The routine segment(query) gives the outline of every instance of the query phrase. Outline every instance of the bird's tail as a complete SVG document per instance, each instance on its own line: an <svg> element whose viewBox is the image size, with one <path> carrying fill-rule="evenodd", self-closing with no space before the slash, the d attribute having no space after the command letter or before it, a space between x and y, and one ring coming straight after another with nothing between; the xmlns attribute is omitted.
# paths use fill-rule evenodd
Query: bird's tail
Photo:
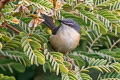
<svg viewBox="0 0 120 80"><path fill-rule="evenodd" d="M43 17L45 21L42 23L44 24L53 31L56 27L54 23L53 24L53 19L50 17L44 14L43 13Z"/></svg>

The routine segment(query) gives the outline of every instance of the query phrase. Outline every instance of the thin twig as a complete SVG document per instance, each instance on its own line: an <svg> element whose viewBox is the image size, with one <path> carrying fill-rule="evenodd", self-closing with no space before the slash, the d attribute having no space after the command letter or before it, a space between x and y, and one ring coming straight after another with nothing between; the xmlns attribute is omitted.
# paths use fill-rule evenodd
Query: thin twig
<svg viewBox="0 0 120 80"><path fill-rule="evenodd" d="M1 10L5 5L6 4L11 0L0 0L0 12Z"/></svg>
<svg viewBox="0 0 120 80"><path fill-rule="evenodd" d="M91 49L93 45L94 45L97 40L99 40L99 38L103 35L101 34L99 35L98 36L92 43L89 48Z"/></svg>
<svg viewBox="0 0 120 80"><path fill-rule="evenodd" d="M5 58L5 56L1 55L0 54L0 59L3 58Z"/></svg>
<svg viewBox="0 0 120 80"><path fill-rule="evenodd" d="M109 50L111 51L114 46L118 43L120 42L120 37L111 47Z"/></svg>
<svg viewBox="0 0 120 80"><path fill-rule="evenodd" d="M10 25L5 22L3 22L2 25L4 27L6 27L14 31L15 32L20 34L20 31L15 28L14 27Z"/></svg>

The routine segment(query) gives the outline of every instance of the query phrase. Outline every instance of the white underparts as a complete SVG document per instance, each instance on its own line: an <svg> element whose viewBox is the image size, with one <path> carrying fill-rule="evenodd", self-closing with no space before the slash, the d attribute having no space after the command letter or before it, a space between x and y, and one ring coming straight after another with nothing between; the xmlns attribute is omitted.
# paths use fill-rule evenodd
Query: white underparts
<svg viewBox="0 0 120 80"><path fill-rule="evenodd" d="M57 51L64 52L65 53L70 51L77 47L77 46L79 43L80 38L80 34L73 28L64 24L62 24L57 33L55 34L57 35L52 35L50 38L51 45L53 46L53 49L54 47Z"/></svg>

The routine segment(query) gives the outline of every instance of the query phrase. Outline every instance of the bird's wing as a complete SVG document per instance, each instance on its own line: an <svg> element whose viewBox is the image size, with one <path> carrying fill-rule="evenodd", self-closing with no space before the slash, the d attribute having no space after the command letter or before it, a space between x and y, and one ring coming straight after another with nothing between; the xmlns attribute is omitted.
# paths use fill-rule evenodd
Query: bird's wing
<svg viewBox="0 0 120 80"><path fill-rule="evenodd" d="M53 19L50 17L44 14L43 13L43 17L45 21L43 23L49 28L53 31L56 27L54 23L53 24Z"/></svg>

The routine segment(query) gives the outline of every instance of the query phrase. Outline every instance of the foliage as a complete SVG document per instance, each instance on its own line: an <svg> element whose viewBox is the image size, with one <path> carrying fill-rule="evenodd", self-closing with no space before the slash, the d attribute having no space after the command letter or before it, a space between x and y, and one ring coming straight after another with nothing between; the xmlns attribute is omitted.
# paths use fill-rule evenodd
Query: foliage
<svg viewBox="0 0 120 80"><path fill-rule="evenodd" d="M11 0L7 3L6 3L1 7L0 5L0 72L2 72L2 74L0 74L0 79L3 80L13 80L18 79L17 75L26 73L27 69L32 67L35 66L35 69L33 71L32 75L34 79L32 80L38 80L42 78L40 77L43 73L38 73L40 69L48 74L47 72L51 72L52 74L56 73L57 76L63 80L119 80L120 78L120 26L119 22L120 16L120 1L118 0L64 0L21 0L11 1ZM43 18L42 19L42 14L46 14L53 17L54 22L58 25L57 19L59 19L70 18L74 20L80 25L81 29L80 43L79 45L74 51L70 52L69 57L73 59L75 63L76 67L74 71L72 68L72 64L68 61L66 60L67 58L65 55L59 52L54 51L49 43L50 31L46 26L42 24ZM8 76L4 76L3 74L7 75L11 75L15 77ZM4 4L1 1L0 0L0 4ZM8 74L5 73L7 70ZM44 79L47 75L43 77ZM37 68L38 71L36 71ZM50 79L53 80L55 79Z"/></svg>
<svg viewBox="0 0 120 80"><path fill-rule="evenodd" d="M11 76L9 77L10 76L5 76L2 74L0 74L0 80L15 80L15 78Z"/></svg>

